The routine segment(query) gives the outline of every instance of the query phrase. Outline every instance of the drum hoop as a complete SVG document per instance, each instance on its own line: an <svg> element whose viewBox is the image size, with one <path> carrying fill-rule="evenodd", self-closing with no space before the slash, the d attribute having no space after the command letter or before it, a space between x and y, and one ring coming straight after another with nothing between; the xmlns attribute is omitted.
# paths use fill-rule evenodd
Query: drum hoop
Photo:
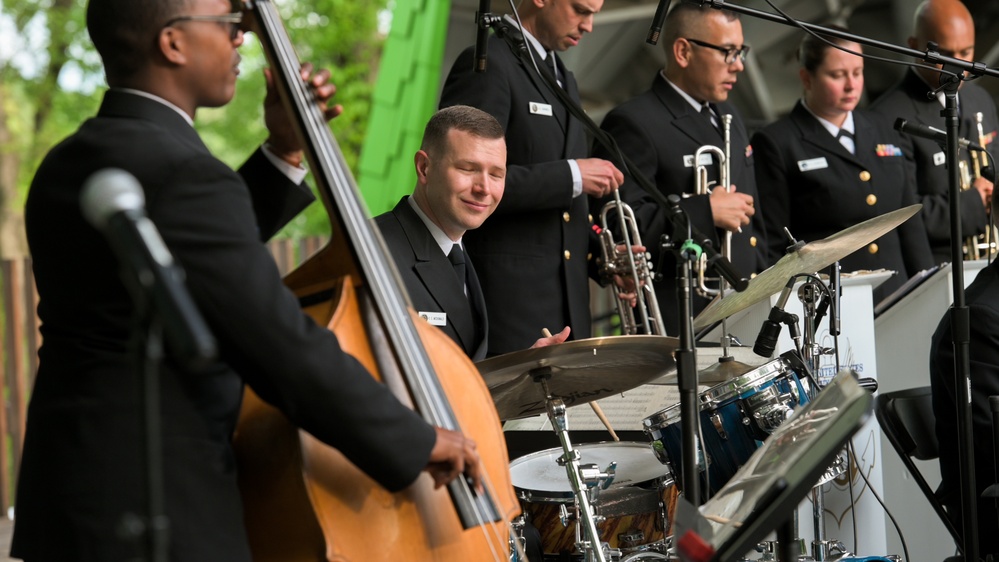
<svg viewBox="0 0 999 562"><path fill-rule="evenodd" d="M769 382L783 374L793 371L784 358L778 358L734 379L716 385L701 393L702 409L713 409L731 400L736 399L750 390L758 390L764 383Z"/></svg>
<svg viewBox="0 0 999 562"><path fill-rule="evenodd" d="M637 441L601 441L574 445L573 450L582 451L588 449L614 449L644 451L657 461L656 467L666 468L666 473L649 479L622 484L616 481L611 483L610 487L623 486L631 486L640 487L649 482L673 483L673 476L669 466L663 465L658 460L648 443ZM514 483L514 489L521 500L530 502L547 503L572 503L574 499L573 491L557 490L545 490L519 486ZM511 461L510 465L511 473L515 467L550 455L554 452L562 452L560 446L527 454Z"/></svg>

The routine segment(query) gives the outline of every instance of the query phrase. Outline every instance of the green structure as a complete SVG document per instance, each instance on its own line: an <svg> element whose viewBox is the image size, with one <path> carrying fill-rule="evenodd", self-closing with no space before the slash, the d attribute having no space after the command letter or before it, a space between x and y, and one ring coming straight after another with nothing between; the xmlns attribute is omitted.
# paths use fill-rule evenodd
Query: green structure
<svg viewBox="0 0 999 562"><path fill-rule="evenodd" d="M371 113L358 171L358 184L372 216L391 209L403 195L411 193L416 180L412 157L419 147L424 126L436 108L441 74L441 67L450 13L451 0L395 0L390 31L380 64Z"/></svg>

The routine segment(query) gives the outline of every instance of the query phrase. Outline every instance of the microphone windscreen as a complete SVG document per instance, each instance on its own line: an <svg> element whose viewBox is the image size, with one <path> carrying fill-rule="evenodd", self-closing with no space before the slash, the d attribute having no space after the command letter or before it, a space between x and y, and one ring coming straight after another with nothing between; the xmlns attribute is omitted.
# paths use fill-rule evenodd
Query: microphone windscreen
<svg viewBox="0 0 999 562"><path fill-rule="evenodd" d="M90 224L99 230L103 230L111 216L119 212L127 211L142 210L145 204L144 193L137 179L131 173L115 168L108 168L97 171L85 181L81 192L80 203L83 216Z"/></svg>

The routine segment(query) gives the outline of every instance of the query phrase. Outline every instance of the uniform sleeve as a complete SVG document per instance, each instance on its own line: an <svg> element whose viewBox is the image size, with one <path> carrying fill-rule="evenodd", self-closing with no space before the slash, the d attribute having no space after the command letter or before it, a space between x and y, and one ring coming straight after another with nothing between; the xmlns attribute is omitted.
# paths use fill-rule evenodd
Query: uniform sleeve
<svg viewBox="0 0 999 562"><path fill-rule="evenodd" d="M317 325L301 311L297 298L284 286L273 261L260 241L249 192L238 176L220 162L206 156L178 167L177 177L171 181L171 198L158 204L153 218L187 275L188 286L219 343L220 356L265 400L282 411L292 422L343 453L361 469L391 491L410 485L426 464L435 441L434 429L401 403L353 358L342 351L333 332ZM280 184L271 186L274 196L280 192Z"/></svg>

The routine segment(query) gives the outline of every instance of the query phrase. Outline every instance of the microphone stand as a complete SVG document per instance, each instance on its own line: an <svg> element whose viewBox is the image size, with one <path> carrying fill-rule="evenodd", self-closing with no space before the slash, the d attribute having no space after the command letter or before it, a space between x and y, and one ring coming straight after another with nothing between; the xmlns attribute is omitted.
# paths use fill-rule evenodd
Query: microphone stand
<svg viewBox="0 0 999 562"><path fill-rule="evenodd" d="M948 175L950 210L953 300L951 315L955 360L954 392L958 415L959 437L958 447L961 464L961 487L964 554L967 562L979 562L977 518L977 498L975 493L972 432L970 402L970 323L968 310L965 303L964 279L962 263L959 195L958 140L959 131L956 98L958 85L965 71L977 78L986 75L999 78L999 72L980 62L969 62L940 54L932 43L924 52L812 24L794 21L779 15L732 4L722 0L688 0L703 6L735 12L793 27L799 27L822 35L831 36L935 64L943 66L942 83L945 75L951 77L944 86L946 105L942 113L946 122Z"/></svg>
<svg viewBox="0 0 999 562"><path fill-rule="evenodd" d="M965 301L962 241L959 198L960 197L958 159L959 123L957 105L958 80L947 80L944 85L945 109L941 112L945 119L947 136L946 148L948 168L949 205L951 234L952 279L954 297L950 312L954 353L955 373L953 381L958 420L958 451L961 480L962 522L965 560L977 562L979 558L976 482L970 389L970 313Z"/></svg>
<svg viewBox="0 0 999 562"><path fill-rule="evenodd" d="M147 503L145 516L129 512L124 514L120 522L118 532L123 540L142 544L143 562L168 562L170 522L165 510L165 482L163 465L164 461L160 401L159 371L164 355L163 325L150 299L140 292L133 292L136 306L135 324L137 336L133 343L136 356L136 365L141 377L139 386L141 415L140 425L144 438L143 462Z"/></svg>

